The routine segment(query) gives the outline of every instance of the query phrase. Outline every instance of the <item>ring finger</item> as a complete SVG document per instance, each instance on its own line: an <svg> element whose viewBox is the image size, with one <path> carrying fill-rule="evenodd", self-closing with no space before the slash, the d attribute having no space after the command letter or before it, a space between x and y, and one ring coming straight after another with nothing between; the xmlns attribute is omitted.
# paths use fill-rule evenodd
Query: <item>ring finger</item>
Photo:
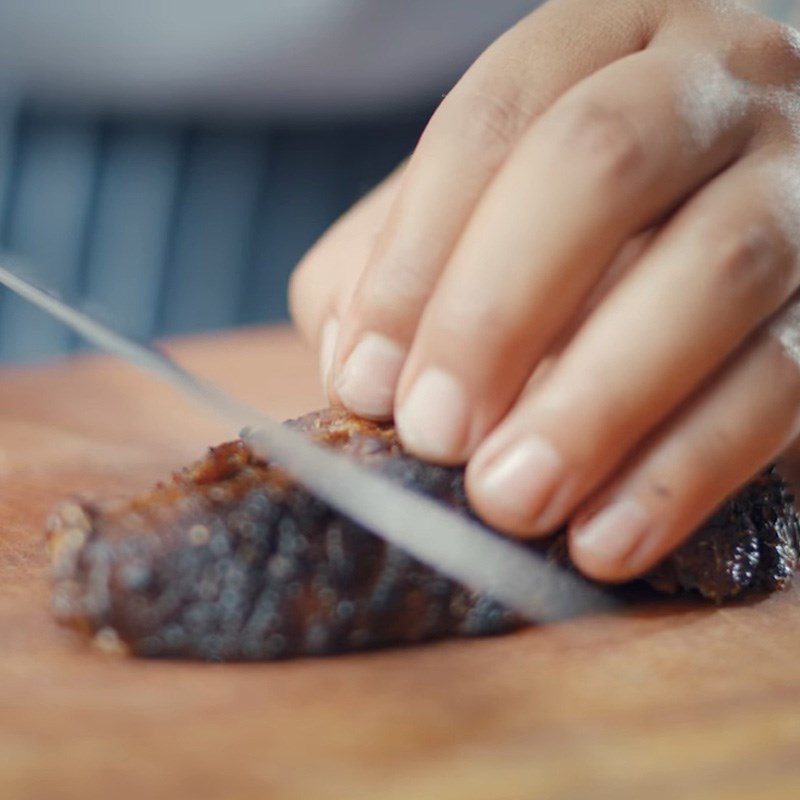
<svg viewBox="0 0 800 800"><path fill-rule="evenodd" d="M764 331L753 341L742 356L729 366L713 385L664 428L626 471L578 513L570 529L570 551L577 566L585 573L599 580L620 581L642 574L683 541L729 495L791 443L800 429L800 370L796 359L772 336Z"/></svg>
<svg viewBox="0 0 800 800"><path fill-rule="evenodd" d="M546 380L520 402L480 448L468 466L471 496L480 513L498 526L520 534L543 533L563 523L579 503L600 485L649 432L667 417L711 375L744 339L788 298L799 282L794 220L784 218L785 209L800 208L800 199L783 176L792 175L793 166L755 152L708 185L672 220L646 254L587 320Z"/></svg>

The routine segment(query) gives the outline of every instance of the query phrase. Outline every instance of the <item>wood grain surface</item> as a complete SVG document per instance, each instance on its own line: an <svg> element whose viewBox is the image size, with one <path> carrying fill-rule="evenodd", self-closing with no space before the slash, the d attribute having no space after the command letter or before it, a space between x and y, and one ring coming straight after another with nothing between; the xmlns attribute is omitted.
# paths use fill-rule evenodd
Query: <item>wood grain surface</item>
<svg viewBox="0 0 800 800"><path fill-rule="evenodd" d="M167 388L104 356L86 356L32 370L0 371L0 798L11 800L78 798L252 798L322 800L526 800L533 798L800 798L800 591L718 609L693 601L648 604L608 618L587 618L491 639L458 641L351 656L258 665L220 665L147 661L104 655L52 621L41 525L51 506L67 494L128 492L147 486L232 433L185 404ZM172 349L188 365L277 415L292 416L321 405L312 358L290 331L254 329L218 337L177 342Z"/></svg>

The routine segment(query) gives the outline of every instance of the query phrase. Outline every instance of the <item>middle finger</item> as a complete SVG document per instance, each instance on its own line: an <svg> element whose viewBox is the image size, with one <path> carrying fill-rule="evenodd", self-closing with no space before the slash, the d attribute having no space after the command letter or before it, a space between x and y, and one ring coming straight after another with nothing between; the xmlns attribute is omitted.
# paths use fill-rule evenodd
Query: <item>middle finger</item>
<svg viewBox="0 0 800 800"><path fill-rule="evenodd" d="M521 401L476 453L469 468L471 495L480 512L501 526L523 533L548 531L566 519L582 499L604 481L644 437L709 380L749 334L789 297L799 281L794 215L800 208L791 160L756 151L705 187L666 227L650 249L591 316L566 349L556 368L537 392ZM529 452L533 441L548 442L560 464L547 475L525 463L520 452Z"/></svg>
<svg viewBox="0 0 800 800"><path fill-rule="evenodd" d="M538 360L574 314L624 241L652 223L738 155L750 135L749 97L740 84L717 67L715 103L692 103L713 64L686 66L684 55L665 49L652 49L621 59L582 82L562 97L526 135L482 199L425 309L399 387L395 416L405 446L422 457L448 463L463 462L514 401Z"/></svg>

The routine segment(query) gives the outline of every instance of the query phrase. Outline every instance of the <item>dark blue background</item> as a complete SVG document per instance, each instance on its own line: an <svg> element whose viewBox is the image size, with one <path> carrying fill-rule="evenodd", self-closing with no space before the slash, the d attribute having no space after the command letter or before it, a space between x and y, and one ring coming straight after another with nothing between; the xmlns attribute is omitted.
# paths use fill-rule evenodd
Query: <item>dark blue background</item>
<svg viewBox="0 0 800 800"><path fill-rule="evenodd" d="M391 119L216 127L205 124L90 118L26 109L8 117L0 145L0 249L21 258L30 274L71 299L78 299L124 331L143 338L287 318L286 283L294 264L330 223L410 152L432 109L426 108ZM0 288L0 361L32 361L69 352L79 345L73 335Z"/></svg>

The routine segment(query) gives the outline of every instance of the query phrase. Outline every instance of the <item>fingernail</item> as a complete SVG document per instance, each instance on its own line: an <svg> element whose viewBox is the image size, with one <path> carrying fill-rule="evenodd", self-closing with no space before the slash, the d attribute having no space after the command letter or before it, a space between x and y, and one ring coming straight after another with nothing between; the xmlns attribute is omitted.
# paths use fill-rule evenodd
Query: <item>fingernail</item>
<svg viewBox="0 0 800 800"><path fill-rule="evenodd" d="M476 481L476 489L483 503L499 512L524 520L534 520L555 491L563 475L564 467L563 459L553 446L540 437L530 437L514 444L486 466Z"/></svg>
<svg viewBox="0 0 800 800"><path fill-rule="evenodd" d="M367 333L360 340L345 363L335 382L335 388L343 404L353 412L365 417L385 418L391 416L396 388L405 357L404 350L397 344L381 334Z"/></svg>
<svg viewBox="0 0 800 800"><path fill-rule="evenodd" d="M428 368L414 383L397 415L397 425L401 440L407 448L422 457L435 461L449 461L459 457L467 437L469 420L467 398L460 384L452 375L438 368Z"/></svg>
<svg viewBox="0 0 800 800"><path fill-rule="evenodd" d="M333 362L339 330L339 324L336 318L332 317L325 322L322 330L320 342L320 352L319 359L320 377L323 389L329 401L331 399L328 394L329 381L333 365Z"/></svg>
<svg viewBox="0 0 800 800"><path fill-rule="evenodd" d="M623 564L634 551L646 535L651 526L650 516L639 503L633 500L621 500L608 506L575 531L573 542L573 547L582 552L595 565L602 565L611 568Z"/></svg>

